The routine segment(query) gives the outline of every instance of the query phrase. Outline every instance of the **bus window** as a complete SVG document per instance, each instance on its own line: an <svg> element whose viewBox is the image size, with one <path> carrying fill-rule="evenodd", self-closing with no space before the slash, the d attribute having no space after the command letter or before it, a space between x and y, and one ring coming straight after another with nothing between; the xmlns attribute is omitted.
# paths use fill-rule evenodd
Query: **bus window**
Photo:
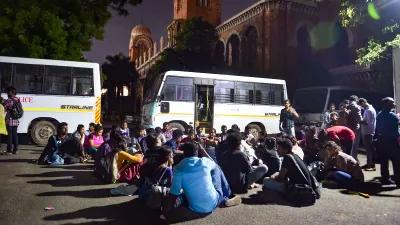
<svg viewBox="0 0 400 225"><path fill-rule="evenodd" d="M272 98L273 100L272 105L281 105L283 104L284 96L284 88L282 84L271 84Z"/></svg>
<svg viewBox="0 0 400 225"><path fill-rule="evenodd" d="M193 79L191 78L175 77L167 77L166 83L165 83L162 94L164 95L163 101L193 101Z"/></svg>
<svg viewBox="0 0 400 225"><path fill-rule="evenodd" d="M11 81L12 65L11 63L0 63L0 91L3 93L7 87L11 85Z"/></svg>
<svg viewBox="0 0 400 225"><path fill-rule="evenodd" d="M235 103L246 104L253 104L254 102L254 83L242 82L236 82L235 101Z"/></svg>
<svg viewBox="0 0 400 225"><path fill-rule="evenodd" d="M44 66L40 65L17 64L14 64L15 68L15 75L13 78L13 85L18 91L18 93L39 94L43 93L42 92L43 80L44 70Z"/></svg>
<svg viewBox="0 0 400 225"><path fill-rule="evenodd" d="M94 88L93 79L93 69L89 68L72 68L72 93L73 95L84 96L92 96L94 95L93 86Z"/></svg>
<svg viewBox="0 0 400 225"><path fill-rule="evenodd" d="M157 76L154 80L152 84L152 87L148 89L145 95L145 99L144 100L146 104L150 103L155 101L161 84L163 77L164 76Z"/></svg>
<svg viewBox="0 0 400 225"><path fill-rule="evenodd" d="M316 89L300 90L296 91L293 102L293 106L299 114L300 113L322 113L325 111L325 107L328 91L325 87L320 89Z"/></svg>
<svg viewBox="0 0 400 225"><path fill-rule="evenodd" d="M234 101L234 88L235 86L234 81L222 81L216 80L215 83L216 84L215 91L215 102L224 103L233 103Z"/></svg>
<svg viewBox="0 0 400 225"><path fill-rule="evenodd" d="M44 89L44 93L47 94L65 95L69 95L70 94L71 74L71 68L69 67L53 66L47 66L46 69L45 85Z"/></svg>
<svg viewBox="0 0 400 225"><path fill-rule="evenodd" d="M267 105L273 105L273 102L275 102L270 100L272 100L271 97L272 92L271 91L271 85L269 84L256 83L255 86L256 93L255 102L256 104Z"/></svg>

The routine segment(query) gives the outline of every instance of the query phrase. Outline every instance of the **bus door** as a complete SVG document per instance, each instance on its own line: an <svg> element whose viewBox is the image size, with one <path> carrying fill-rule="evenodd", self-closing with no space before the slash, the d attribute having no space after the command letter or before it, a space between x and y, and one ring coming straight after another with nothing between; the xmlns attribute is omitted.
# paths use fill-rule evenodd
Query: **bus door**
<svg viewBox="0 0 400 225"><path fill-rule="evenodd" d="M210 79L194 78L195 90L195 125L196 127L200 126L204 128L207 134L213 128L214 108L214 80Z"/></svg>

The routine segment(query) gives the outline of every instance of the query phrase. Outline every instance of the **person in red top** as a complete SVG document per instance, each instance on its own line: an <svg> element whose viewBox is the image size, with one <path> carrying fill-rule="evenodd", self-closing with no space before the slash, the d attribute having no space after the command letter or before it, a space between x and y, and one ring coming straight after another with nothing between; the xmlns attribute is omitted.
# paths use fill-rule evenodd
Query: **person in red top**
<svg viewBox="0 0 400 225"><path fill-rule="evenodd" d="M350 129L344 126L334 126L327 129L324 129L320 131L318 135L318 139L324 143L325 143L329 141L333 141L340 145L346 154L350 154L351 152L352 146L354 142L355 138L355 133Z"/></svg>

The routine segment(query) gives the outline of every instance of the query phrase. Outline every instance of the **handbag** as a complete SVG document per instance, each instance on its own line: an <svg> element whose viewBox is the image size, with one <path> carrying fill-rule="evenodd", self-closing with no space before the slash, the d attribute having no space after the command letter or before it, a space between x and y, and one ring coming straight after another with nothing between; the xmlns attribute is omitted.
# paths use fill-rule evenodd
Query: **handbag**
<svg viewBox="0 0 400 225"><path fill-rule="evenodd" d="M286 196L288 201L292 203L296 206L298 207L314 205L318 197L316 192L313 187L312 183L308 180L299 166L297 162L291 154L287 154L291 157L297 168L300 172L305 180L306 180L308 184L289 184L287 189L287 193ZM310 174L311 179L314 181L315 178Z"/></svg>
<svg viewBox="0 0 400 225"><path fill-rule="evenodd" d="M146 181L148 188L147 192L145 196L145 205L151 209L156 210L157 210L161 209L164 198L166 197L169 191L169 188L161 186L160 187L160 183L167 169L167 167L166 166L159 180L155 183L154 183L147 177L146 176Z"/></svg>

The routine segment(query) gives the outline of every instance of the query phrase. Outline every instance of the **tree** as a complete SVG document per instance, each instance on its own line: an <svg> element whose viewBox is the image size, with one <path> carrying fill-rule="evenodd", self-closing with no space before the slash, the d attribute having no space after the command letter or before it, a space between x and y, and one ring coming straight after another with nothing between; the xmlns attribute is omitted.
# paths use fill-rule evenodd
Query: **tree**
<svg viewBox="0 0 400 225"><path fill-rule="evenodd" d="M400 37L399 33L400 29L400 16L397 12L400 6L396 1L391 1L390 5L376 4L370 0L366 1L358 0L341 0L341 9L339 15L341 19L341 22L344 27L359 27L368 33L369 39L365 46L357 51L358 58L356 62L361 65L371 65L379 62L383 60L391 58L391 48L400 46Z"/></svg>
<svg viewBox="0 0 400 225"><path fill-rule="evenodd" d="M128 16L127 5L135 5L140 4L143 0L104 0L100 1L78 0L66 0L62 1L44 0L4 0L0 2L0 55L38 58L82 61L83 57L82 52L90 50L94 39L103 40L104 26L112 18L111 10L115 10L119 15Z"/></svg>
<svg viewBox="0 0 400 225"><path fill-rule="evenodd" d="M214 26L201 18L202 17L197 17L184 21L181 32L175 37L176 43L176 47L166 49L162 52L160 57L156 62L151 72L155 75L159 74L168 70L181 70L197 72L210 72L212 69L212 56L213 46L218 39L217 33Z"/></svg>

